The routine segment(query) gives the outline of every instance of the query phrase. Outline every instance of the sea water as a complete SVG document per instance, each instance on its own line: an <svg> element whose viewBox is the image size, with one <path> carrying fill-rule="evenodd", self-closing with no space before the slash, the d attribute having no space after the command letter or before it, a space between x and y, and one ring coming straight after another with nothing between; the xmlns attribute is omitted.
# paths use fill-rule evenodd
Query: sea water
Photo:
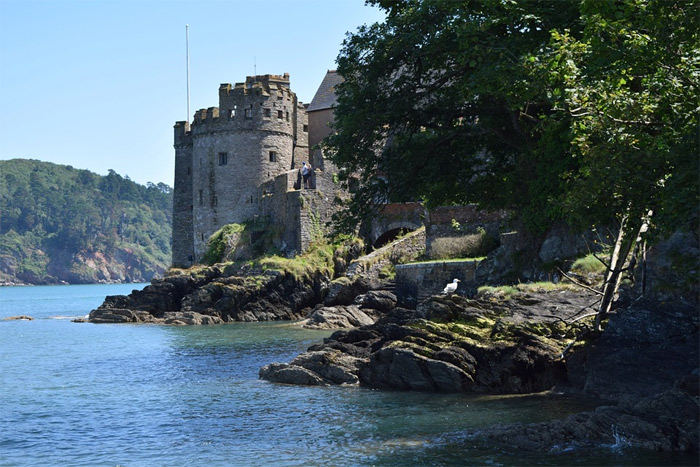
<svg viewBox="0 0 700 467"><path fill-rule="evenodd" d="M84 316L100 304L106 295L125 294L145 284L18 287L0 288L0 318L28 314L34 321L0 321L0 466L28 465L85 466L232 466L473 465L697 465L697 458L632 450L621 445L582 450L568 447L542 453L524 454L486 446L472 440L472 431L499 423L532 422L561 418L592 406L586 401L555 394L504 397L376 391L354 387L301 387L275 384L257 379L259 368L271 362L287 362L312 344L321 341L330 332L304 330L288 322L266 323L240 323L212 326L184 327L148 325L72 323L72 319Z"/></svg>

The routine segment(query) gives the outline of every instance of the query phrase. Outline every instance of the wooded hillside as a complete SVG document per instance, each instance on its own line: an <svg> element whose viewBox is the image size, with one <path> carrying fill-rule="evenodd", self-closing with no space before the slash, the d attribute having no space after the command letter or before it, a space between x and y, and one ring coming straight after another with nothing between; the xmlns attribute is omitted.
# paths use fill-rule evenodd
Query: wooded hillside
<svg viewBox="0 0 700 467"><path fill-rule="evenodd" d="M167 268L170 264L171 246L172 189L163 183L140 185L110 170L108 176L101 176L86 170L34 160L14 159L0 162L0 283L51 284L56 283L133 282L147 281Z"/></svg>

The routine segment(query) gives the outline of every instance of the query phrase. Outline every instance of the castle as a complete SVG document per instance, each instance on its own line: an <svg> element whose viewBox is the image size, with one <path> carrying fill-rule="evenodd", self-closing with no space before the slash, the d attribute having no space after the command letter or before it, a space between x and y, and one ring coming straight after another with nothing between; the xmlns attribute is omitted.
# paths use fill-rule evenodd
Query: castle
<svg viewBox="0 0 700 467"><path fill-rule="evenodd" d="M309 142L315 145L328 134L335 97L332 87L341 80L334 71L329 71L310 105L301 104L290 87L289 74L248 76L244 83L222 84L219 89L219 106L196 111L193 122L177 121L174 127L175 171L173 218L173 267L187 267L200 261L206 250L208 238L224 225L264 218L281 231L278 245L283 251L302 251L307 247L313 234L311 224L325 223L332 214L332 179L319 152L314 153L313 165L318 168L310 190L300 190L297 184L298 170L304 161L310 161Z"/></svg>

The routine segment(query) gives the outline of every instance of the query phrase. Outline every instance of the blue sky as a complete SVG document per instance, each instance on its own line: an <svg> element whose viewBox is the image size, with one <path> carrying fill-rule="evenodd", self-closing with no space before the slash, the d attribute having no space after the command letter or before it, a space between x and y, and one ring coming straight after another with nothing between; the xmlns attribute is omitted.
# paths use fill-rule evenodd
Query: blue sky
<svg viewBox="0 0 700 467"><path fill-rule="evenodd" d="M199 108L218 106L218 84L244 81L246 75L290 73L291 86L302 102L310 102L327 69L332 70L346 32L383 19L383 13L359 0L231 0L227 1L127 0L0 0L0 159L28 158L65 164L106 175L109 168L142 184L163 182L172 186L174 151L172 147L173 123L186 118L186 78L185 25L189 23L190 49L191 115Z"/></svg>

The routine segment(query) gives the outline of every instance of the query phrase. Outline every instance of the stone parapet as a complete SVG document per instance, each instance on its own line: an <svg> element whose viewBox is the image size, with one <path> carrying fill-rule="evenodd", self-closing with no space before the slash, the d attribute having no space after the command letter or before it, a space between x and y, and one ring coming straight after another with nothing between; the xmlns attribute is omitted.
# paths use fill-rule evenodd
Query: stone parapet
<svg viewBox="0 0 700 467"><path fill-rule="evenodd" d="M406 306L414 306L425 298L442 293L445 286L456 278L461 281L456 292L459 295L471 295L474 291L474 274L480 260L465 260L463 261L437 261L396 265L396 286L395 293L400 303Z"/></svg>

